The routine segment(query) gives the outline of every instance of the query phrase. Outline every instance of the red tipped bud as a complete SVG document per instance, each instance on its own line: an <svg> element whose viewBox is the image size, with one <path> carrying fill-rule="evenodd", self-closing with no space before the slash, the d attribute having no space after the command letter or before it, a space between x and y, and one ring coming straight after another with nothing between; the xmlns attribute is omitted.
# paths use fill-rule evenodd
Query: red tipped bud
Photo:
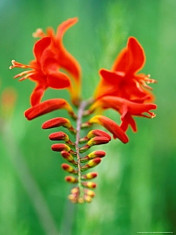
<svg viewBox="0 0 176 235"><path fill-rule="evenodd" d="M107 154L105 152L100 150L101 151L94 151L89 154L88 155L88 156L91 160L91 158L97 158L95 157L101 158L105 156Z"/></svg>
<svg viewBox="0 0 176 235"><path fill-rule="evenodd" d="M82 153L88 150L91 146L105 144L109 142L109 138L102 136L97 136L89 140L87 144L79 149L79 152Z"/></svg>
<svg viewBox="0 0 176 235"><path fill-rule="evenodd" d="M64 150L64 151L61 152L62 157L68 161L69 162L75 165L76 165L76 161L75 163L73 156L68 152Z"/></svg>
<svg viewBox="0 0 176 235"><path fill-rule="evenodd" d="M77 203L78 201L77 202L77 197L75 195L71 194L68 196L68 199L73 203Z"/></svg>
<svg viewBox="0 0 176 235"><path fill-rule="evenodd" d="M101 161L101 159L100 158L97 158L90 160L87 164L81 167L81 170L84 171L90 168L92 168L98 165Z"/></svg>
<svg viewBox="0 0 176 235"><path fill-rule="evenodd" d="M50 140L63 140L68 141L69 139L68 135L66 133L62 132L56 132L49 135L49 137Z"/></svg>
<svg viewBox="0 0 176 235"><path fill-rule="evenodd" d="M103 136L109 139L110 142L111 138L110 135L105 132L101 130L92 130L87 134L88 135L80 139L79 143L84 143L91 139L92 138L98 136L103 137Z"/></svg>
<svg viewBox="0 0 176 235"><path fill-rule="evenodd" d="M84 200L89 203L92 201L92 197L91 197L88 195L84 195Z"/></svg>
<svg viewBox="0 0 176 235"><path fill-rule="evenodd" d="M94 197L95 196L95 192L91 190L87 189L84 189L86 195L91 196L89 197Z"/></svg>
<svg viewBox="0 0 176 235"><path fill-rule="evenodd" d="M109 138L102 136L97 136L93 138L88 141L87 145L91 147L91 146L105 144L109 142Z"/></svg>
<svg viewBox="0 0 176 235"><path fill-rule="evenodd" d="M79 194L79 188L78 187L74 187L73 189L72 187L71 193L74 194Z"/></svg>
<svg viewBox="0 0 176 235"><path fill-rule="evenodd" d="M65 179L67 182L72 183L77 183L78 182L77 178L76 178L72 176L66 176Z"/></svg>
<svg viewBox="0 0 176 235"><path fill-rule="evenodd" d="M107 154L103 151L94 151L92 152L86 156L82 158L81 157L81 162L85 162L91 159L99 157L97 158L101 158L105 156Z"/></svg>
<svg viewBox="0 0 176 235"><path fill-rule="evenodd" d="M98 174L95 172L89 172L91 173L87 173L87 174L82 176L82 179L91 179L96 178Z"/></svg>
<svg viewBox="0 0 176 235"><path fill-rule="evenodd" d="M60 152L64 150L69 151L70 151L70 147L68 145L64 144L60 144L62 143L58 144L53 144L51 147L53 151L55 151Z"/></svg>
<svg viewBox="0 0 176 235"><path fill-rule="evenodd" d="M38 104L32 107L25 111L25 117L29 120L31 120L37 117L53 111L55 110L62 109L66 109L73 117L74 115L73 110L66 100L62 99L52 99L45 101Z"/></svg>
<svg viewBox="0 0 176 235"><path fill-rule="evenodd" d="M70 173L77 174L77 172L74 168L69 165L64 163L64 164L61 165L61 166L63 169L64 170Z"/></svg>
<svg viewBox="0 0 176 235"><path fill-rule="evenodd" d="M99 137L103 136L109 139L110 142L111 138L110 135L105 132L101 130L95 129L97 130L92 130L87 134L87 138L90 139L96 136L101 136Z"/></svg>
<svg viewBox="0 0 176 235"><path fill-rule="evenodd" d="M59 117L55 118L54 118L47 121L43 123L42 127L43 129L47 129L57 127L64 126L62 127L70 128L71 126L71 124L69 120L65 118Z"/></svg>
<svg viewBox="0 0 176 235"><path fill-rule="evenodd" d="M84 187L91 188L96 188L96 183L92 182L82 182L82 184Z"/></svg>

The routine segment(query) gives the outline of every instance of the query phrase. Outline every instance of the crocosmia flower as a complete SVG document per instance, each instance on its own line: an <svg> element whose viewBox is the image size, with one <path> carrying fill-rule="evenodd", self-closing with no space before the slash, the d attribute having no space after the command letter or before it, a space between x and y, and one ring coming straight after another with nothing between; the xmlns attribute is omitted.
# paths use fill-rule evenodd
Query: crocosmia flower
<svg viewBox="0 0 176 235"><path fill-rule="evenodd" d="M77 21L77 18L73 18L68 20L60 25L58 28L56 36L54 36L52 28L48 29L48 33L45 35L43 32L41 39L36 42L33 50L35 59L28 65L21 64L13 59L11 69L16 67L26 69L30 69L15 76L15 78L21 77L20 80L29 79L37 83L37 84L31 96L31 105L33 106L39 103L43 97L44 91L48 88L60 89L67 88L71 95L73 102L76 103L78 102L80 93L80 70L78 62L66 50L63 45L62 40L65 31ZM37 36L37 33L34 34Z"/></svg>
<svg viewBox="0 0 176 235"><path fill-rule="evenodd" d="M112 70L102 69L100 71L101 80L96 90L95 97L97 99L108 95L121 97L130 100L138 102L151 101L153 100L153 95L149 91L151 88L146 84L155 82L155 80L149 78L149 75L141 74L137 73L143 68L145 61L145 56L144 51L142 47L135 37L130 37L128 40L127 47L123 49L117 57L112 67Z"/></svg>
<svg viewBox="0 0 176 235"><path fill-rule="evenodd" d="M132 126L133 131L137 131L136 124L136 123L133 118L135 116L142 117L151 118L155 117L155 114L149 110L151 110L156 109L156 105L151 103L139 103L130 101L126 99L120 98L122 97L105 96L98 100L91 106L90 110L92 113L92 111L97 109L101 111L101 110L110 109L110 108L116 110L121 115L121 119L122 123L121 122L121 127L125 132L130 124L131 128Z"/></svg>
<svg viewBox="0 0 176 235"><path fill-rule="evenodd" d="M51 41L50 47L47 50L54 54L54 57L57 62L59 66L59 68L63 69L69 73L69 77L71 78L71 84L70 88L69 88L73 98L77 99L76 98L80 93L81 73L80 65L79 64L76 60L65 48L63 44L63 37L65 32L79 20L75 17L76 18L71 18L65 21L61 24L59 25L55 35L53 28L48 28L46 33L44 33L42 29L37 29L35 33L34 32L32 36L41 38L46 37L50 37Z"/></svg>
<svg viewBox="0 0 176 235"><path fill-rule="evenodd" d="M45 121L42 125L42 130L54 129L54 132L49 133L49 140L56 143L51 143L51 148L56 154L60 154L63 159L66 163L61 164L61 168L68 174L65 178L65 181L74 185L68 197L73 203L78 203L91 202L95 195L94 190L97 185L93 180L99 175L95 172L85 172L98 166L102 161L106 154L103 150L91 150L93 147L108 144L112 139L110 135L119 142L126 144L129 142L127 132L129 125L133 131L137 131L137 125L134 117L141 117L152 118L156 115L152 112L157 108L153 101L153 97L150 87L146 84L156 82L147 75L138 72L143 68L145 61L145 56L143 48L133 36L128 39L127 47L123 49L117 57L113 65L111 70L104 69L100 69L100 73L101 79L95 91L95 96L85 101L80 98L81 70L79 65L75 58L66 50L63 44L63 37L65 32L78 21L77 18L71 18L59 25L56 32L51 28L47 29L46 34L42 29L38 29L32 36L40 38L35 44L33 49L34 59L27 65L22 64L13 60L11 68L21 68L27 70L14 76L21 80L28 79L35 82L36 86L31 95L31 105L24 113L25 117L29 120L35 119L53 112L57 113L57 116ZM43 101L42 98L47 88L58 89L65 89L70 92L71 102L61 97L57 97ZM111 109L120 115L120 121L118 122L108 117L105 112L107 109ZM63 116L58 115L61 109L64 109ZM99 125L100 129L93 127ZM72 105L76 105L73 109ZM84 132L81 131L84 127Z"/></svg>

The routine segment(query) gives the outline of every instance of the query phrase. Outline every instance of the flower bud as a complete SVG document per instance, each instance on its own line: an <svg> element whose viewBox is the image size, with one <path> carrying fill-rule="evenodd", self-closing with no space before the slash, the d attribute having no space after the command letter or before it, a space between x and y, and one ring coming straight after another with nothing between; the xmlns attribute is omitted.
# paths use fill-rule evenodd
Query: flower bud
<svg viewBox="0 0 176 235"><path fill-rule="evenodd" d="M96 183L92 182L82 182L82 184L84 187L91 188L96 188Z"/></svg>
<svg viewBox="0 0 176 235"><path fill-rule="evenodd" d="M71 194L68 196L68 199L73 203L77 203L77 197L75 195Z"/></svg>
<svg viewBox="0 0 176 235"><path fill-rule="evenodd" d="M118 138L120 140L124 143L127 143L129 141L127 136L125 132L124 132L122 128L121 128L112 120L104 116L100 115L97 115L93 117L89 120L89 122L87 123L92 124L94 123L99 124L103 126L113 134L114 139Z"/></svg>
<svg viewBox="0 0 176 235"><path fill-rule="evenodd" d="M89 189L84 189L85 194L91 197L94 197L95 196L95 192Z"/></svg>
<svg viewBox="0 0 176 235"><path fill-rule="evenodd" d="M104 136L97 136L92 138L88 141L87 145L91 147L91 146L105 144L109 142L109 138L108 138Z"/></svg>
<svg viewBox="0 0 176 235"><path fill-rule="evenodd" d="M69 151L70 151L70 147L69 146L65 144L60 143L58 144L53 144L51 147L53 151L60 152L64 150Z"/></svg>
<svg viewBox="0 0 176 235"><path fill-rule="evenodd" d="M111 138L110 135L105 132L101 130L95 129L96 130L92 130L87 134L87 138L90 139L96 136L103 136L109 139L110 142Z"/></svg>
<svg viewBox="0 0 176 235"><path fill-rule="evenodd" d="M61 140L68 141L69 139L68 135L65 133L60 131L60 132L51 133L49 136L49 139L52 140Z"/></svg>
<svg viewBox="0 0 176 235"><path fill-rule="evenodd" d="M88 195L84 195L84 200L89 203L92 201L92 197L91 197Z"/></svg>
<svg viewBox="0 0 176 235"><path fill-rule="evenodd" d="M97 177L97 173L95 172L91 172L89 173L85 174L87 175L82 175L82 179L92 179Z"/></svg>
<svg viewBox="0 0 176 235"><path fill-rule="evenodd" d="M100 158L97 158L90 160L87 164L81 167L81 171L84 171L90 168L92 168L98 165L101 161L101 159Z"/></svg>
<svg viewBox="0 0 176 235"><path fill-rule="evenodd" d="M103 137L103 136L109 139L110 142L111 138L110 135L105 132L101 130L95 129L96 130L92 130L87 134L88 135L80 139L79 143L84 143L91 139L92 138L98 136Z"/></svg>
<svg viewBox="0 0 176 235"><path fill-rule="evenodd" d="M71 126L71 124L69 120L65 118L61 117L56 117L58 118L54 118L47 121L43 123L42 128L45 129L53 128L62 126L68 128L72 127Z"/></svg>
<svg viewBox="0 0 176 235"><path fill-rule="evenodd" d="M58 99L53 99L47 100L36 105L32 107L25 111L25 117L29 120L31 120L37 117L51 112L55 110L62 109L66 109L73 117L74 115L73 110L66 100L57 98Z"/></svg>
<svg viewBox="0 0 176 235"><path fill-rule="evenodd" d="M107 154L103 151L94 151L92 152L86 156L81 158L81 160L80 158L81 162L85 162L91 159L99 157L97 158L101 158L105 156Z"/></svg>
<svg viewBox="0 0 176 235"><path fill-rule="evenodd" d="M67 182L72 183L77 183L78 182L77 178L76 178L72 176L66 176L65 179Z"/></svg>
<svg viewBox="0 0 176 235"><path fill-rule="evenodd" d="M99 150L100 151L94 151L89 154L88 155L88 156L90 159L98 157L99 158L101 158L105 156L107 154L103 151Z"/></svg>
<svg viewBox="0 0 176 235"><path fill-rule="evenodd" d="M78 187L74 187L73 189L72 187L71 193L74 194L79 194L79 188Z"/></svg>
<svg viewBox="0 0 176 235"><path fill-rule="evenodd" d="M64 164L61 165L61 166L63 169L64 170L70 173L77 174L77 172L74 168L69 165L64 163Z"/></svg>
<svg viewBox="0 0 176 235"><path fill-rule="evenodd" d="M68 161L69 162L75 165L77 165L77 164L74 159L72 155L68 152L64 150L62 151L61 152L62 157Z"/></svg>

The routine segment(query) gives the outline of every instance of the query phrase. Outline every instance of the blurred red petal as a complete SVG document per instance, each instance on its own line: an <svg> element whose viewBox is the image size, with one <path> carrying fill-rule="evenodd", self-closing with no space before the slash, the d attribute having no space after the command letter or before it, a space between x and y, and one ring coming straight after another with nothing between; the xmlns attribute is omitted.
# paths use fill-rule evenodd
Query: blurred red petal
<svg viewBox="0 0 176 235"><path fill-rule="evenodd" d="M142 47L135 37L131 37L128 39L128 43L126 48L121 51L121 52L116 59L112 68L113 71L124 71L125 73L129 73L133 74L140 70L143 66L145 62L145 56L144 51Z"/></svg>
<svg viewBox="0 0 176 235"><path fill-rule="evenodd" d="M61 89L70 87L70 80L67 75L64 74L64 73L57 71L59 72L51 72L49 73L47 79L49 88L50 87L56 89Z"/></svg>
<svg viewBox="0 0 176 235"><path fill-rule="evenodd" d="M30 101L31 99L31 105L34 106L40 103L41 100L44 94L45 90L45 88L43 86L37 85L33 91L31 95Z"/></svg>
<svg viewBox="0 0 176 235"><path fill-rule="evenodd" d="M51 38L49 37L45 37L41 39L35 43L34 47L33 51L34 49L34 54L38 62L39 61L40 61L42 55L44 51L49 45L51 42Z"/></svg>
<svg viewBox="0 0 176 235"><path fill-rule="evenodd" d="M58 26L57 31L56 37L57 39L61 39L66 31L72 26L76 23L78 22L78 18L76 17L74 18L72 18L68 19L62 23Z"/></svg>
<svg viewBox="0 0 176 235"><path fill-rule="evenodd" d="M109 131L113 134L114 139L118 138L119 139L124 143L127 143L128 142L128 138L124 131L112 120L104 116L101 115L97 115L95 116L89 120L89 123L97 123L103 126Z"/></svg>
<svg viewBox="0 0 176 235"><path fill-rule="evenodd" d="M53 111L58 109L67 108L68 102L63 99L52 99L45 101L34 106L25 111L25 117L29 120L31 120L37 117L42 115Z"/></svg>

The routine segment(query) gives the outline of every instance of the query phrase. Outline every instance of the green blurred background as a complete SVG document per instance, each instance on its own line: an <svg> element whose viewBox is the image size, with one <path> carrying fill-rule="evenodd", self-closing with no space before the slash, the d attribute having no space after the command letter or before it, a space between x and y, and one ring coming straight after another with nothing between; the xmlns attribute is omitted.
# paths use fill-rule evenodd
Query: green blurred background
<svg viewBox="0 0 176 235"><path fill-rule="evenodd" d="M0 0L0 6L0 59L1 63L0 76L1 82L0 93L7 87L14 87L18 95L13 115L11 118L1 123L0 134L0 235L33 235L37 234L88 235L132 235L141 232L172 232L176 234L176 141L176 111L175 107L176 93L176 81L175 77L176 59L176 0L121 0L117 1L109 0L42 0ZM92 88L99 82L98 70L103 67L109 69L119 51L125 46L128 36L135 36L143 46L146 53L147 61L143 71L159 82L153 86L158 107L156 119L151 120L142 118L137 120L139 131L135 134L128 130L130 141L126 146L114 140L109 145L98 148L107 151L107 156L97 168L99 175L96 181L98 185L95 198L91 204L77 205L72 205L67 199L71 186L63 181L66 174L59 167L63 161L59 155L50 150L49 131L41 131L42 122L57 115L66 117L66 113L59 111L29 122L24 118L23 113L29 106L29 97L34 86L31 81L18 82L12 79L19 70L10 71L8 68L12 59L28 64L33 58L32 49L34 40L31 35L39 27L45 29L48 25L56 28L58 24L67 19L75 16L79 17L79 23L69 30L64 38L65 47L77 58L81 65L83 73L83 90L84 98L90 97L93 92ZM45 98L58 97L69 97L64 90L60 92L47 90ZM109 117L117 118L117 114L113 112L108 112Z"/></svg>

